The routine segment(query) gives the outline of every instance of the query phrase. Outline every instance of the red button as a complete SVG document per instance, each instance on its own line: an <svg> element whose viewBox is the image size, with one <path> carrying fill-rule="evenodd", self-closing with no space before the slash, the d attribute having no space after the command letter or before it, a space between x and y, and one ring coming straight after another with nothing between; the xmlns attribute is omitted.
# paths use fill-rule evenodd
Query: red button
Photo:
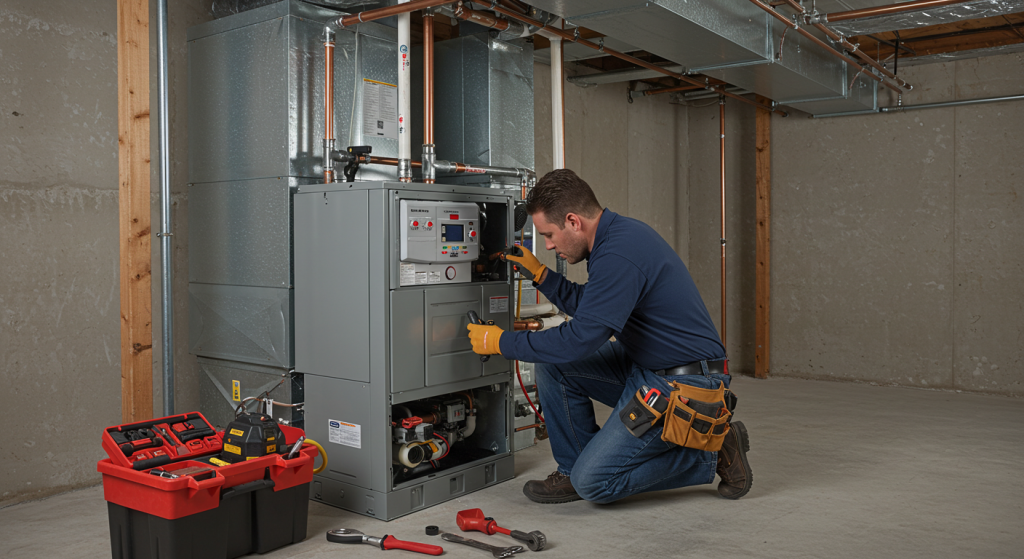
<svg viewBox="0 0 1024 559"><path fill-rule="evenodd" d="M476 236L478 234L474 231L471 231L470 233L470 237L472 238Z"/></svg>
<svg viewBox="0 0 1024 559"><path fill-rule="evenodd" d="M451 220L457 220L459 219L459 215L457 214L451 214L450 217Z"/></svg>
<svg viewBox="0 0 1024 559"><path fill-rule="evenodd" d="M419 222L417 221L413 221L412 224L412 226L417 227L419 226Z"/></svg>
<svg viewBox="0 0 1024 559"><path fill-rule="evenodd" d="M426 225L428 227L432 227L433 223L429 221L428 221Z"/></svg>
<svg viewBox="0 0 1024 559"><path fill-rule="evenodd" d="M468 254L468 251L463 251L463 254Z"/></svg>
<svg viewBox="0 0 1024 559"><path fill-rule="evenodd" d="M442 254L448 254L448 251L442 251Z"/></svg>

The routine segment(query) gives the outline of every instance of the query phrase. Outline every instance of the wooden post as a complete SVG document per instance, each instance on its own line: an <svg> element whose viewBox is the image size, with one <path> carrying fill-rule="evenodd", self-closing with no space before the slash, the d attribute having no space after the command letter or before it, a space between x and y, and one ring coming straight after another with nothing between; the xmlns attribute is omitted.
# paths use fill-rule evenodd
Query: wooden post
<svg viewBox="0 0 1024 559"><path fill-rule="evenodd" d="M770 277L771 157L770 140L772 111L756 108L756 215L755 322L755 378L767 378L769 374L770 338ZM770 105L772 101L757 95L757 102Z"/></svg>
<svg viewBox="0 0 1024 559"><path fill-rule="evenodd" d="M119 176L120 280L122 421L126 423L153 418L152 356L151 229L150 186L150 139L149 0L118 0L117 4Z"/></svg>

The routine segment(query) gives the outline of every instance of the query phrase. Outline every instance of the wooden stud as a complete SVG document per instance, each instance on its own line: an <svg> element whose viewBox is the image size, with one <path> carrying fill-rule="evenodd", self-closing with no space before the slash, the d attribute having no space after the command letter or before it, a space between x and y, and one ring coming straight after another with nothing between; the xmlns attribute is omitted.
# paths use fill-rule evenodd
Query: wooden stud
<svg viewBox="0 0 1024 559"><path fill-rule="evenodd" d="M755 282L755 378L767 378L769 374L770 338L770 276L771 156L770 141L772 112L764 109L756 109L756 231L755 235L756 255ZM757 102L770 106L771 100L757 95Z"/></svg>
<svg viewBox="0 0 1024 559"><path fill-rule="evenodd" d="M127 423L153 418L152 357L151 242L150 173L149 3L145 0L118 0L117 5L119 177L120 277L122 421Z"/></svg>

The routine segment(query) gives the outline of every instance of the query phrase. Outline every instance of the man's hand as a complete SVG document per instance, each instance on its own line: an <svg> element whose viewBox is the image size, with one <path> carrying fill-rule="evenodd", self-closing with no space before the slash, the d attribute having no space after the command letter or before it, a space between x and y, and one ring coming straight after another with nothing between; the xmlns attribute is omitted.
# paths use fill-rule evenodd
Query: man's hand
<svg viewBox="0 0 1024 559"><path fill-rule="evenodd" d="M548 268L541 263L531 251L521 246L515 247L521 255L509 254L504 257L518 266L521 273L529 279L539 283L543 280L544 276L543 272Z"/></svg>
<svg viewBox="0 0 1024 559"><path fill-rule="evenodd" d="M481 355L489 355L500 354L499 339L503 332L501 328L493 325L473 324L468 324L467 327L474 352Z"/></svg>

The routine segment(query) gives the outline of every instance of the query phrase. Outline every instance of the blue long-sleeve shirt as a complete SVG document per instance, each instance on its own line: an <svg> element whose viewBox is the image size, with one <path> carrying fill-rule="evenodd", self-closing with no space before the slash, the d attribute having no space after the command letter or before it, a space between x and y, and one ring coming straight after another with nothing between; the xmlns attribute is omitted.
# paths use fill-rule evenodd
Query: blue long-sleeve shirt
<svg viewBox="0 0 1024 559"><path fill-rule="evenodd" d="M563 363L580 359L594 352L614 334L633 361L642 367L655 370L682 365L705 359L716 360L725 358L725 351L710 316L688 271L680 258L657 232L643 222L620 215L605 209L600 217L592 250L587 262L589 281L583 285L576 284L550 269L538 289L560 309L574 318L556 328L539 332L505 332L500 339L500 349L503 357L530 362Z"/></svg>

